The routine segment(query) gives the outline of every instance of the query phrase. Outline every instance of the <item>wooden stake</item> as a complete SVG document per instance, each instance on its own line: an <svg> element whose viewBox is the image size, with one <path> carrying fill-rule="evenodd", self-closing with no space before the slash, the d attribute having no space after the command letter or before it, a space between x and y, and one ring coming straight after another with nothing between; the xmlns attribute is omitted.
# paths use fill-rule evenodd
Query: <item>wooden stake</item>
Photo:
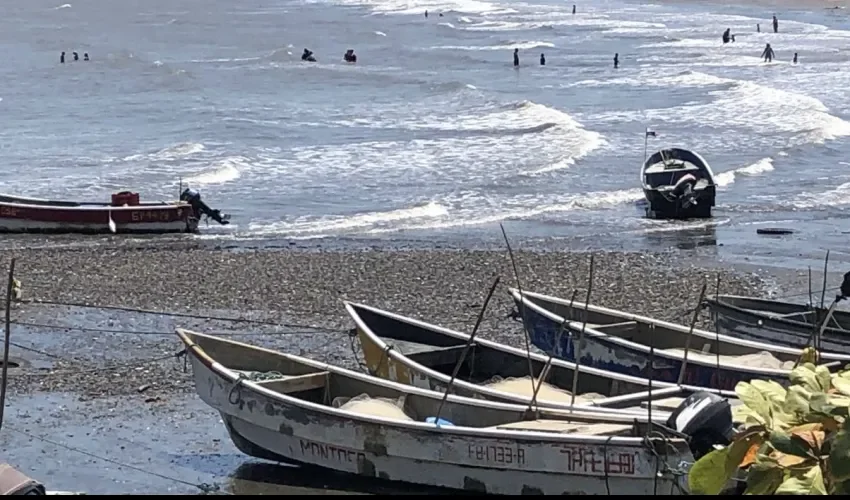
<svg viewBox="0 0 850 500"><path fill-rule="evenodd" d="M525 298L522 289L519 275L515 259L505 229L500 222L500 228L504 238L513 269L517 286L520 296L519 311L522 321L529 372L531 379L532 390L536 392L534 371L530 353L530 336L526 318L524 303Z"/></svg>
<svg viewBox="0 0 850 500"><path fill-rule="evenodd" d="M582 327L579 333L578 343L576 348L575 367L573 373L571 391L571 407L574 405L577 388L578 380L580 373L583 338L588 320L589 315L588 310L590 302L594 278L594 264L595 260L593 254L591 254L590 261L589 277L588 288L585 301L585 312L583 319Z"/></svg>
<svg viewBox="0 0 850 500"><path fill-rule="evenodd" d="M830 252L831 251L827 250L824 263L823 274L823 278L821 300L820 306L822 310L824 308L826 288L827 286L827 279L828 265Z"/></svg>
<svg viewBox="0 0 850 500"><path fill-rule="evenodd" d="M540 374L538 381L537 386L529 405L528 411L531 412L533 407L536 403L538 394L540 389L548 377L554 357L554 349L550 354ZM569 322L569 318L565 316L555 340L555 346L559 345L566 327ZM570 302L570 311L572 310L573 304L578 291L579 290L574 290Z"/></svg>
<svg viewBox="0 0 850 500"><path fill-rule="evenodd" d="M682 366L677 381L677 385L682 385L686 369L688 358L688 354L692 338L692 335L695 328L698 317L704 302L707 287L707 283L704 281L699 297L698 302L693 315L692 320L686 341L682 363Z"/></svg>
<svg viewBox="0 0 850 500"><path fill-rule="evenodd" d="M8 277L7 290L5 309L5 334L2 373L2 380L0 387L0 428L1 430L5 411L6 394L10 344L10 327L11 323L10 318L14 279L14 272L16 259L12 258L10 265Z"/></svg>
<svg viewBox="0 0 850 500"><path fill-rule="evenodd" d="M473 343L481 323L482 323L486 309L500 281L500 277L497 276L489 290L482 307L480 311L473 329L464 349L453 370L451 377L444 394L435 417L435 423L438 425L440 415L445 402L450 392L457 375Z"/></svg>

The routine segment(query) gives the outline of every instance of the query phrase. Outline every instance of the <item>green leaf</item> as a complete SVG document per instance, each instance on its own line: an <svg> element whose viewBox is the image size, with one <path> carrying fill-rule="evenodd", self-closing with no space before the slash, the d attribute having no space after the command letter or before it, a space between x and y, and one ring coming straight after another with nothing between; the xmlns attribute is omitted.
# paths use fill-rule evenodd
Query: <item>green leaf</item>
<svg viewBox="0 0 850 500"><path fill-rule="evenodd" d="M787 396L787 390L781 385L775 381L771 380L768 381L755 379L751 381L750 384L762 393L766 398L770 402L776 407L781 407L784 403Z"/></svg>
<svg viewBox="0 0 850 500"><path fill-rule="evenodd" d="M751 466L748 472L746 481L747 485L744 495L768 495L773 493L779 485L783 483L785 475L785 471L772 462L768 461L756 462Z"/></svg>
<svg viewBox="0 0 850 500"><path fill-rule="evenodd" d="M817 465L805 471L793 472L782 483L776 490L774 494L779 495L827 495L826 488L824 483L823 472L820 466Z"/></svg>
<svg viewBox="0 0 850 500"><path fill-rule="evenodd" d="M823 365L820 365L815 368L814 372L819 386L821 391L825 392L829 390L831 386L831 381L832 375L827 366Z"/></svg>
<svg viewBox="0 0 850 500"><path fill-rule="evenodd" d="M850 379L841 377L835 377L832 379L832 383L835 389L843 395L846 396L850 396Z"/></svg>
<svg viewBox="0 0 850 500"><path fill-rule="evenodd" d="M834 482L842 482L850 480L850 431L848 431L848 423L850 420L846 420L843 428L835 435L828 458L829 471Z"/></svg>
<svg viewBox="0 0 850 500"><path fill-rule="evenodd" d="M749 407L758 418L760 418L761 423L766 424L770 422L771 418L771 405L762 393L754 386L746 382L740 382L735 386L735 391L742 403Z"/></svg>
<svg viewBox="0 0 850 500"><path fill-rule="evenodd" d="M793 440L791 435L782 431L775 430L770 433L768 441L772 447L781 453L801 457L809 457L809 448L797 440Z"/></svg>
<svg viewBox="0 0 850 500"><path fill-rule="evenodd" d="M688 478L689 490L692 494L711 495L716 495L723 491L729 481L736 473L753 445L758 443L762 438L760 434L752 434L741 439L734 441L727 447L714 450L702 457L691 467Z"/></svg>
<svg viewBox="0 0 850 500"><path fill-rule="evenodd" d="M822 393L814 393L810 398L809 405L812 412L821 414L830 415L837 407L831 404L829 395Z"/></svg>
<svg viewBox="0 0 850 500"><path fill-rule="evenodd" d="M793 385L801 385L806 389L813 392L819 392L823 390L820 385L818 378L815 373L815 366L810 363L805 363L792 370L789 377Z"/></svg>

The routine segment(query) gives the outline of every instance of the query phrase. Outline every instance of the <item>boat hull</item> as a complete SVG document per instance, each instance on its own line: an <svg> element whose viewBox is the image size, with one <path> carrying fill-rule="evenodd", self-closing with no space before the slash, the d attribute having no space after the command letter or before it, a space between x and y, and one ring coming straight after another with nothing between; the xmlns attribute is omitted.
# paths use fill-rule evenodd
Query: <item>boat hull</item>
<svg viewBox="0 0 850 500"><path fill-rule="evenodd" d="M110 217L114 225L115 233L153 234L197 232L198 222L190 205L184 203L113 207L102 205L67 207L0 202L0 233L41 233L54 234L71 233L94 234L109 234L113 232L110 222Z"/></svg>
<svg viewBox="0 0 850 500"><path fill-rule="evenodd" d="M647 201L646 212L646 217L654 219L687 219L712 218L712 209L715 204L715 189L712 185L699 191L696 205L692 205L687 208L683 208L677 203L666 199L662 194L655 190L649 189L644 189L644 194Z"/></svg>
<svg viewBox="0 0 850 500"><path fill-rule="evenodd" d="M605 338L591 335L584 335L580 364L623 374L666 382L677 383L682 367L682 360L671 357L665 357L661 351L656 351L655 361L651 364L645 352L628 348L609 341ZM577 332L572 331L559 336L560 324L530 308L525 308L526 321L531 341L536 347L547 353L568 361L576 362ZM690 360L686 365L682 383L686 385L708 387L723 390L733 390L738 382L748 381L765 375L723 366L706 366ZM776 380L786 385L789 381L785 378Z"/></svg>

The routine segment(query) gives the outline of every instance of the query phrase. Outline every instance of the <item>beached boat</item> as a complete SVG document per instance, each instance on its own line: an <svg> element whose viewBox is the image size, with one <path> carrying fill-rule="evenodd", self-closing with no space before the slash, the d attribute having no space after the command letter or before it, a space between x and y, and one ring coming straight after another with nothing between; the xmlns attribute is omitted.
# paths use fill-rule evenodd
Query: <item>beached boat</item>
<svg viewBox="0 0 850 500"><path fill-rule="evenodd" d="M469 340L466 334L372 307L345 301L345 308L355 323L366 366L371 374L393 381L433 390L445 392L457 363ZM535 387L548 357L476 337L451 387L452 393L469 397L528 405L533 397L532 380L529 373L529 362L534 373ZM584 366L580 368L574 404L571 395L575 364L561 359L553 359L543 386L538 390L537 404L544 407L568 409L572 403L579 407L592 407L604 412L645 414L650 397L650 381L644 378ZM678 386L672 383L655 380L652 384L652 406L656 419L666 420L669 415L661 412L671 412L689 395L699 391L715 391L708 388ZM734 392L717 392L723 396L735 397Z"/></svg>
<svg viewBox="0 0 850 500"><path fill-rule="evenodd" d="M686 440L658 427L664 437L642 435L647 423L633 416L617 416L543 409L530 416L527 407L448 395L443 406L442 394L270 350L180 329L176 330L191 361L198 396L220 413L236 446L247 455L292 464L313 466L388 480L498 494L680 494L686 492L686 466L694 457Z"/></svg>
<svg viewBox="0 0 850 500"><path fill-rule="evenodd" d="M110 233L197 233L199 220L205 215L221 224L229 224L229 217L207 206L196 191L185 189L178 200L173 202L140 202L138 193L122 192L113 194L111 203L62 201L46 200L6 195L0 195L0 233L85 233L89 234Z"/></svg>
<svg viewBox="0 0 850 500"><path fill-rule="evenodd" d="M649 218L672 219L705 218L711 217L711 210L715 203L716 187L713 173L707 162L696 152L678 148L671 148L656 152L647 158L641 168L641 183L647 202L646 214Z"/></svg>
<svg viewBox="0 0 850 500"><path fill-rule="evenodd" d="M741 338L793 347L804 347L811 344L812 335L826 316L827 310L823 308L814 308L807 305L750 297L730 295L720 295L705 300L719 333ZM850 313L836 310L820 339L821 349L825 351L842 352L850 352Z"/></svg>
<svg viewBox="0 0 850 500"><path fill-rule="evenodd" d="M669 382L677 382L683 365L684 351L689 331L688 327L646 317L590 305L587 309L587 323L584 327L581 364L640 377L649 377L651 350L654 357L652 372L653 378ZM802 350L732 338L695 329L692 337L683 379L683 383L695 386L732 390L738 382L757 378L772 379L787 383L788 376ZM510 292L517 306L525 315L525 321L532 343L541 350L570 361L575 361L578 336L583 326L586 304L536 293L523 291L524 298L521 305L519 291L511 288ZM821 353L822 360L834 367L846 364L850 359L847 354ZM566 318L569 334L558 336Z"/></svg>

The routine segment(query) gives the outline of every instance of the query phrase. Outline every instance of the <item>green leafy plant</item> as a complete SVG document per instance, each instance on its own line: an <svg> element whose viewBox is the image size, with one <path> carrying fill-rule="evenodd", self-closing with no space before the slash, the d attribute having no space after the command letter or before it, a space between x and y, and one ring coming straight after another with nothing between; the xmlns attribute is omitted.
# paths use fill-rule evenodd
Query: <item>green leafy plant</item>
<svg viewBox="0 0 850 500"><path fill-rule="evenodd" d="M826 366L819 366L807 361L791 371L791 386L786 388L774 381L756 380L738 383L735 390L742 404L733 407L733 419L740 429L728 446L715 449L702 457L691 467L688 478L690 493L719 495L734 476L746 481L746 495L818 495L850 493L850 376L850 369L832 375Z"/></svg>

